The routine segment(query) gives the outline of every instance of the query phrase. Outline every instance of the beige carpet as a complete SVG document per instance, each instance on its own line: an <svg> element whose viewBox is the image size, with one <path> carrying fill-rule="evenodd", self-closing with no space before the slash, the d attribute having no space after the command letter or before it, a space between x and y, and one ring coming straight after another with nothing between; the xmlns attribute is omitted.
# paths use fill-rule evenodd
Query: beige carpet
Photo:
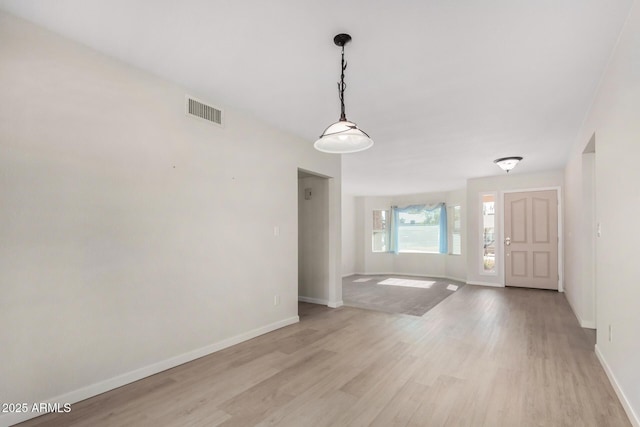
<svg viewBox="0 0 640 427"><path fill-rule="evenodd" d="M343 279L343 301L345 305L349 306L393 313L398 313L421 316L449 296L460 290L465 284L461 282L444 279L439 279L424 277L409 277L400 275L386 276L377 276L353 275Z"/></svg>

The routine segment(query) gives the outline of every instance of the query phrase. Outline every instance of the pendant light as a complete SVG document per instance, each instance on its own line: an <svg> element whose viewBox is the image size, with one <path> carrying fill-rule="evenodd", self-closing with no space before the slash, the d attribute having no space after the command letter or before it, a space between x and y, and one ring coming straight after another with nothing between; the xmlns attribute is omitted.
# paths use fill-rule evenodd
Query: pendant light
<svg viewBox="0 0 640 427"><path fill-rule="evenodd" d="M356 124L347 120L345 114L344 93L346 86L344 80L344 73L346 66L344 55L344 45L351 40L351 36L347 34L339 34L334 37L334 43L338 46L342 48L341 79L338 85L341 108L341 115L339 121L334 123L327 127L321 136L314 144L315 149L322 152L336 154L342 154L358 152L370 148L373 144L372 139L363 131L358 128Z"/></svg>
<svg viewBox="0 0 640 427"><path fill-rule="evenodd" d="M494 163L498 165L501 168L508 173L511 170L524 158L517 156L513 156L511 157L507 157L501 158L494 160Z"/></svg>

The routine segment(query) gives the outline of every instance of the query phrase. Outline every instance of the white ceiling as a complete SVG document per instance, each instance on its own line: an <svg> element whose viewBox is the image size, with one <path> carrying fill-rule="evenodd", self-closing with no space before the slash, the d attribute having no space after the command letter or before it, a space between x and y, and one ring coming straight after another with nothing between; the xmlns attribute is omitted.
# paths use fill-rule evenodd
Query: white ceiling
<svg viewBox="0 0 640 427"><path fill-rule="evenodd" d="M332 40L335 33L348 32L354 39L346 48L347 115L376 141L372 150L343 156L343 192L361 195L388 195L450 190L463 187L466 179L503 173L492 161L501 156L520 155L525 158L512 174L561 168L576 137L633 0L544 0L540 1L488 0L416 0L412 1L370 0L269 0L191 0L187 1L151 0L0 0L0 7L103 52L189 88L191 94L211 102L233 106L307 139L311 145L326 126L339 118L338 88L340 52Z"/></svg>

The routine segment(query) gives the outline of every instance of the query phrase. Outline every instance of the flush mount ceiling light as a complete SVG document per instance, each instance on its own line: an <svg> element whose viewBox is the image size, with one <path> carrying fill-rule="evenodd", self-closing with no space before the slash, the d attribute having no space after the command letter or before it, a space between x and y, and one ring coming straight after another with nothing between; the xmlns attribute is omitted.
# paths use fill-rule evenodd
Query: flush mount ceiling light
<svg viewBox="0 0 640 427"><path fill-rule="evenodd" d="M494 160L495 165L496 164L501 168L508 173L511 170L524 158L522 157L517 156L513 156L511 157L507 157L501 158Z"/></svg>
<svg viewBox="0 0 640 427"><path fill-rule="evenodd" d="M345 114L344 93L346 86L344 82L344 72L347 66L344 57L344 45L351 40L351 36L347 34L339 34L334 37L334 43L338 46L342 48L342 56L341 79L338 85L341 108L341 115L339 121L334 123L327 127L321 136L314 144L315 149L322 152L336 154L342 154L358 152L368 149L374 144L371 138L364 132L358 128L356 124L347 120Z"/></svg>

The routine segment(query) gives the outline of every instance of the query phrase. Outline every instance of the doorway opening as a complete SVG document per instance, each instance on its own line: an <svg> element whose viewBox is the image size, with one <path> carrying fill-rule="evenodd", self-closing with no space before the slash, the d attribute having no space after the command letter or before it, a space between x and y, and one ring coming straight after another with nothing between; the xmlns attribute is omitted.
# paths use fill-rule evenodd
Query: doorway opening
<svg viewBox="0 0 640 427"><path fill-rule="evenodd" d="M326 305L330 305L331 297L331 286L330 219L330 178L307 171L298 169L298 301Z"/></svg>

